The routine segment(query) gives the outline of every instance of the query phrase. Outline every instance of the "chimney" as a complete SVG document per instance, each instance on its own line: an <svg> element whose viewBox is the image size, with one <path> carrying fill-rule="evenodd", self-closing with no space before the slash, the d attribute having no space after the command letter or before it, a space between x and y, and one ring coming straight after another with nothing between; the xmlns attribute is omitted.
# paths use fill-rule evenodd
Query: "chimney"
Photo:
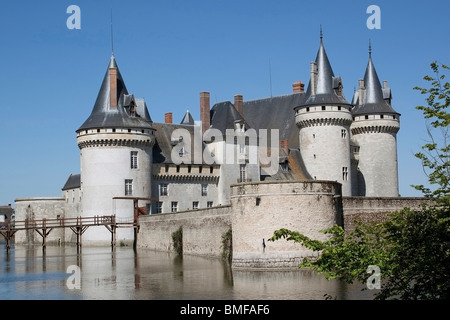
<svg viewBox="0 0 450 320"><path fill-rule="evenodd" d="M293 93L303 93L304 91L304 83L301 81L297 81L299 82L294 82L292 85L293 89Z"/></svg>
<svg viewBox="0 0 450 320"><path fill-rule="evenodd" d="M110 84L110 108L115 109L117 108L118 95L117 90L117 75L118 71L116 67L111 67L113 68L109 68Z"/></svg>
<svg viewBox="0 0 450 320"><path fill-rule="evenodd" d="M243 118L244 117L243 106L243 96L241 95L235 95L234 98L234 105L236 109L240 114Z"/></svg>
<svg viewBox="0 0 450 320"><path fill-rule="evenodd" d="M358 90L359 100L359 105L363 105L365 101L365 84L363 79L359 79L359 86Z"/></svg>
<svg viewBox="0 0 450 320"><path fill-rule="evenodd" d="M287 156L288 154L289 156L289 153L288 140L280 140L280 148L284 149Z"/></svg>
<svg viewBox="0 0 450 320"><path fill-rule="evenodd" d="M200 118L202 125L202 134L204 134L206 130L208 130L210 126L210 93L208 92L201 92L200 95Z"/></svg>
<svg viewBox="0 0 450 320"><path fill-rule="evenodd" d="M174 123L173 122L173 115L170 111L170 113L165 113L165 123L170 124Z"/></svg>
<svg viewBox="0 0 450 320"><path fill-rule="evenodd" d="M311 90L311 95L315 95L316 94L317 80L317 66L316 62L311 62L310 68L310 72Z"/></svg>
<svg viewBox="0 0 450 320"><path fill-rule="evenodd" d="M383 88L388 88L387 81L388 80L383 80Z"/></svg>

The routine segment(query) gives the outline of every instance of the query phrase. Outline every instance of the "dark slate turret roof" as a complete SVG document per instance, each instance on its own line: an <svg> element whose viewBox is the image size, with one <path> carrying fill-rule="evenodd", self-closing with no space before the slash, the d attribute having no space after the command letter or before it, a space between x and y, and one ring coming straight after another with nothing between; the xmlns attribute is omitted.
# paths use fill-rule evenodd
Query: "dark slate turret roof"
<svg viewBox="0 0 450 320"><path fill-rule="evenodd" d="M399 115L391 106L386 100L390 100L391 96L390 88L385 88L383 89L381 85L371 57L371 52L369 52L369 60L366 69L364 79L365 92L364 97L364 101L360 101L359 97L354 98L356 105L352 112L354 115L371 114L395 114Z"/></svg>
<svg viewBox="0 0 450 320"><path fill-rule="evenodd" d="M320 40L320 46L315 60L317 67L317 87L314 95L311 94L311 79L309 82L306 94L307 98L304 105L341 104L350 104L345 98L344 96L337 93L340 85L342 85L341 77L335 77L323 44L322 34Z"/></svg>
<svg viewBox="0 0 450 320"><path fill-rule="evenodd" d="M151 118L145 105L140 100L137 104L136 113L135 117L129 114L129 109L126 108L131 99L119 70L114 56L112 56L91 114L88 118L77 131L98 128L151 128ZM117 108L110 108L110 68L117 68Z"/></svg>
<svg viewBox="0 0 450 320"><path fill-rule="evenodd" d="M189 110L187 110L186 113L181 122L181 124L188 125L194 125L195 123L195 122Z"/></svg>

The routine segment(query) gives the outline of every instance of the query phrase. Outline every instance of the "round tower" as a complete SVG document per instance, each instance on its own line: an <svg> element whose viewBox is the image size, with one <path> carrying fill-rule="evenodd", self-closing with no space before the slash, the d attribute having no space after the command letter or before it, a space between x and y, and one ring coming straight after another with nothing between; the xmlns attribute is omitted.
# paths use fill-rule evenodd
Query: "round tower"
<svg viewBox="0 0 450 320"><path fill-rule="evenodd" d="M397 147L396 135L400 127L400 115L391 107L391 91L386 81L381 85L372 60L370 45L369 48L369 59L363 80L359 80L359 87L353 99L355 106L352 111L354 120L351 127L352 141L358 150L357 155L357 171L354 178L357 189L357 195L372 197L399 197L398 172Z"/></svg>
<svg viewBox="0 0 450 320"><path fill-rule="evenodd" d="M137 199L139 208L146 207L150 202L151 193L152 159L152 148L154 144L154 132L151 119L144 101L128 94L126 87L116 63L114 56L112 56L98 96L90 116L77 131L77 142L80 149L81 167L81 217L90 217L104 215L115 215L118 222L124 221L133 222L134 214L134 200ZM105 226L99 227L89 227L83 235L82 243L99 245L111 243L111 233ZM116 238L118 242L132 242L134 238L134 228L118 228Z"/></svg>
<svg viewBox="0 0 450 320"><path fill-rule="evenodd" d="M308 173L312 179L337 181L342 184L342 194L346 196L352 195L351 180L350 135L350 126L352 122L351 105L344 97L341 77L335 77L325 50L321 32L320 45L315 62L311 62L311 71L310 80L306 94L305 103L295 108L296 118L296 123L299 129L299 142L301 155Z"/></svg>

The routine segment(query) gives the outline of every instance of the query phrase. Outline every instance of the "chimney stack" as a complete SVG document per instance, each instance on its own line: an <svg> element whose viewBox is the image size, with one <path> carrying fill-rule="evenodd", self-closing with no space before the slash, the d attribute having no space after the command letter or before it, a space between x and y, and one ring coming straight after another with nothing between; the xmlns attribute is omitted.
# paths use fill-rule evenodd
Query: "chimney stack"
<svg viewBox="0 0 450 320"><path fill-rule="evenodd" d="M365 100L365 84L363 79L359 79L358 83L359 85L358 90L359 100L359 104L362 105L364 104Z"/></svg>
<svg viewBox="0 0 450 320"><path fill-rule="evenodd" d="M243 105L243 96L241 95L235 95L234 98L234 105L236 109L243 118L244 118Z"/></svg>
<svg viewBox="0 0 450 320"><path fill-rule="evenodd" d="M210 93L208 92L201 92L200 95L200 118L202 125L202 134L204 134L206 130L208 130L210 126Z"/></svg>
<svg viewBox="0 0 450 320"><path fill-rule="evenodd" d="M301 81L297 81L299 82L294 82L292 85L293 89L293 93L303 93L304 91L304 83Z"/></svg>
<svg viewBox="0 0 450 320"><path fill-rule="evenodd" d="M174 123L173 122L173 115L170 111L169 113L165 113L165 123L170 124Z"/></svg>
<svg viewBox="0 0 450 320"><path fill-rule="evenodd" d="M116 109L117 107L118 96L117 89L117 79L118 69L115 67L111 67L110 69L109 67L110 85L110 108L112 109Z"/></svg>
<svg viewBox="0 0 450 320"><path fill-rule="evenodd" d="M317 72L318 74L317 66L316 62L311 62L310 67L310 81L311 95L315 95L316 94L317 82Z"/></svg>

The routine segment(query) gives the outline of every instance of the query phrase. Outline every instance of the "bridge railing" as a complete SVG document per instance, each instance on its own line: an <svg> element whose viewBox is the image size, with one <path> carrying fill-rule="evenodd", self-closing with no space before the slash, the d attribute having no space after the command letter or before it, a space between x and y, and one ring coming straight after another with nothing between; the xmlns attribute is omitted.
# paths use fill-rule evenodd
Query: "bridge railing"
<svg viewBox="0 0 450 320"><path fill-rule="evenodd" d="M82 217L69 218L43 219L29 219L21 220L7 221L6 224L1 226L2 231L3 230L34 229L56 228L63 227L74 227L81 226L110 225L118 223L122 223L116 220L115 214L111 216L104 216Z"/></svg>

